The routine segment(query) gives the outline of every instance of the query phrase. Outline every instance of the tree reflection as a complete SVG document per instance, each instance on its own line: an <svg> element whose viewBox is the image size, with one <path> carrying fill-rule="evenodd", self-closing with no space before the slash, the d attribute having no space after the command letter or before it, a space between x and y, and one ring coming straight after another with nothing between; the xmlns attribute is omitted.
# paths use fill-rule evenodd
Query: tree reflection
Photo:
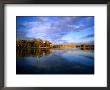
<svg viewBox="0 0 110 90"><path fill-rule="evenodd" d="M16 56L24 57L25 56L32 56L39 57L40 59L40 57L49 55L51 52L51 50L49 49L16 49Z"/></svg>

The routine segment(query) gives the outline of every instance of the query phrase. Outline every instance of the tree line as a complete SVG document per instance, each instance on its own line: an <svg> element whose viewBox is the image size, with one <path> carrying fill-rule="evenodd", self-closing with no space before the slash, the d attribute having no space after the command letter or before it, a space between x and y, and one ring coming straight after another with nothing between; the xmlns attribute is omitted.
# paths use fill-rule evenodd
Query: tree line
<svg viewBox="0 0 110 90"><path fill-rule="evenodd" d="M37 40L16 40L16 47L19 48L51 48L52 47L52 43L51 42L46 40L44 41L40 39L35 39Z"/></svg>

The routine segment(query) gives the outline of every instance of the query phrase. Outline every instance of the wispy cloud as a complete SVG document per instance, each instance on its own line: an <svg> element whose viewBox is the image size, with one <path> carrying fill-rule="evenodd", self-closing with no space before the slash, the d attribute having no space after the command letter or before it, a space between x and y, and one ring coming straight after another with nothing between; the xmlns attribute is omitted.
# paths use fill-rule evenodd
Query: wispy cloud
<svg viewBox="0 0 110 90"><path fill-rule="evenodd" d="M81 38L89 38L94 37L94 36L93 32L92 34L87 35Z"/></svg>
<svg viewBox="0 0 110 90"><path fill-rule="evenodd" d="M55 43L59 43L72 42L77 42L81 41L80 37L86 38L90 37L90 32L93 36L94 34L94 27L93 29L94 23L94 17L92 16L72 16L74 17L70 16L39 16L33 17L20 16L20 19L18 15L17 20L17 25L16 23L17 27L17 39L22 38L22 39L33 38L37 38L35 39L39 38L49 40ZM85 37L83 36L86 35Z"/></svg>

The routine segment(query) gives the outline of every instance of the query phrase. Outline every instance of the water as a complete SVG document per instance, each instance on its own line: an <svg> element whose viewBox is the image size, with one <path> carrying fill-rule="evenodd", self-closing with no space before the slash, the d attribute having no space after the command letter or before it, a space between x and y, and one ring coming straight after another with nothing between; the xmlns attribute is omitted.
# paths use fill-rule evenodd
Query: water
<svg viewBox="0 0 110 90"><path fill-rule="evenodd" d="M27 49L29 50L25 49L19 49L18 51L17 49L16 66L16 73L19 74L94 74L94 51L89 51L77 49Z"/></svg>

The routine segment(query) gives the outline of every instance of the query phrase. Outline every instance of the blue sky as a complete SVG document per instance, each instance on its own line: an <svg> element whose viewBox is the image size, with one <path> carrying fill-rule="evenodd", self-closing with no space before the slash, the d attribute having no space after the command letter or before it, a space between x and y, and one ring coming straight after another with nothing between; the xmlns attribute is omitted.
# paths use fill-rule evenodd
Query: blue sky
<svg viewBox="0 0 110 90"><path fill-rule="evenodd" d="M94 41L94 17L92 16L17 16L16 19L16 33L17 31L16 35L17 39L37 39L48 40L55 44L68 43L93 43Z"/></svg>

